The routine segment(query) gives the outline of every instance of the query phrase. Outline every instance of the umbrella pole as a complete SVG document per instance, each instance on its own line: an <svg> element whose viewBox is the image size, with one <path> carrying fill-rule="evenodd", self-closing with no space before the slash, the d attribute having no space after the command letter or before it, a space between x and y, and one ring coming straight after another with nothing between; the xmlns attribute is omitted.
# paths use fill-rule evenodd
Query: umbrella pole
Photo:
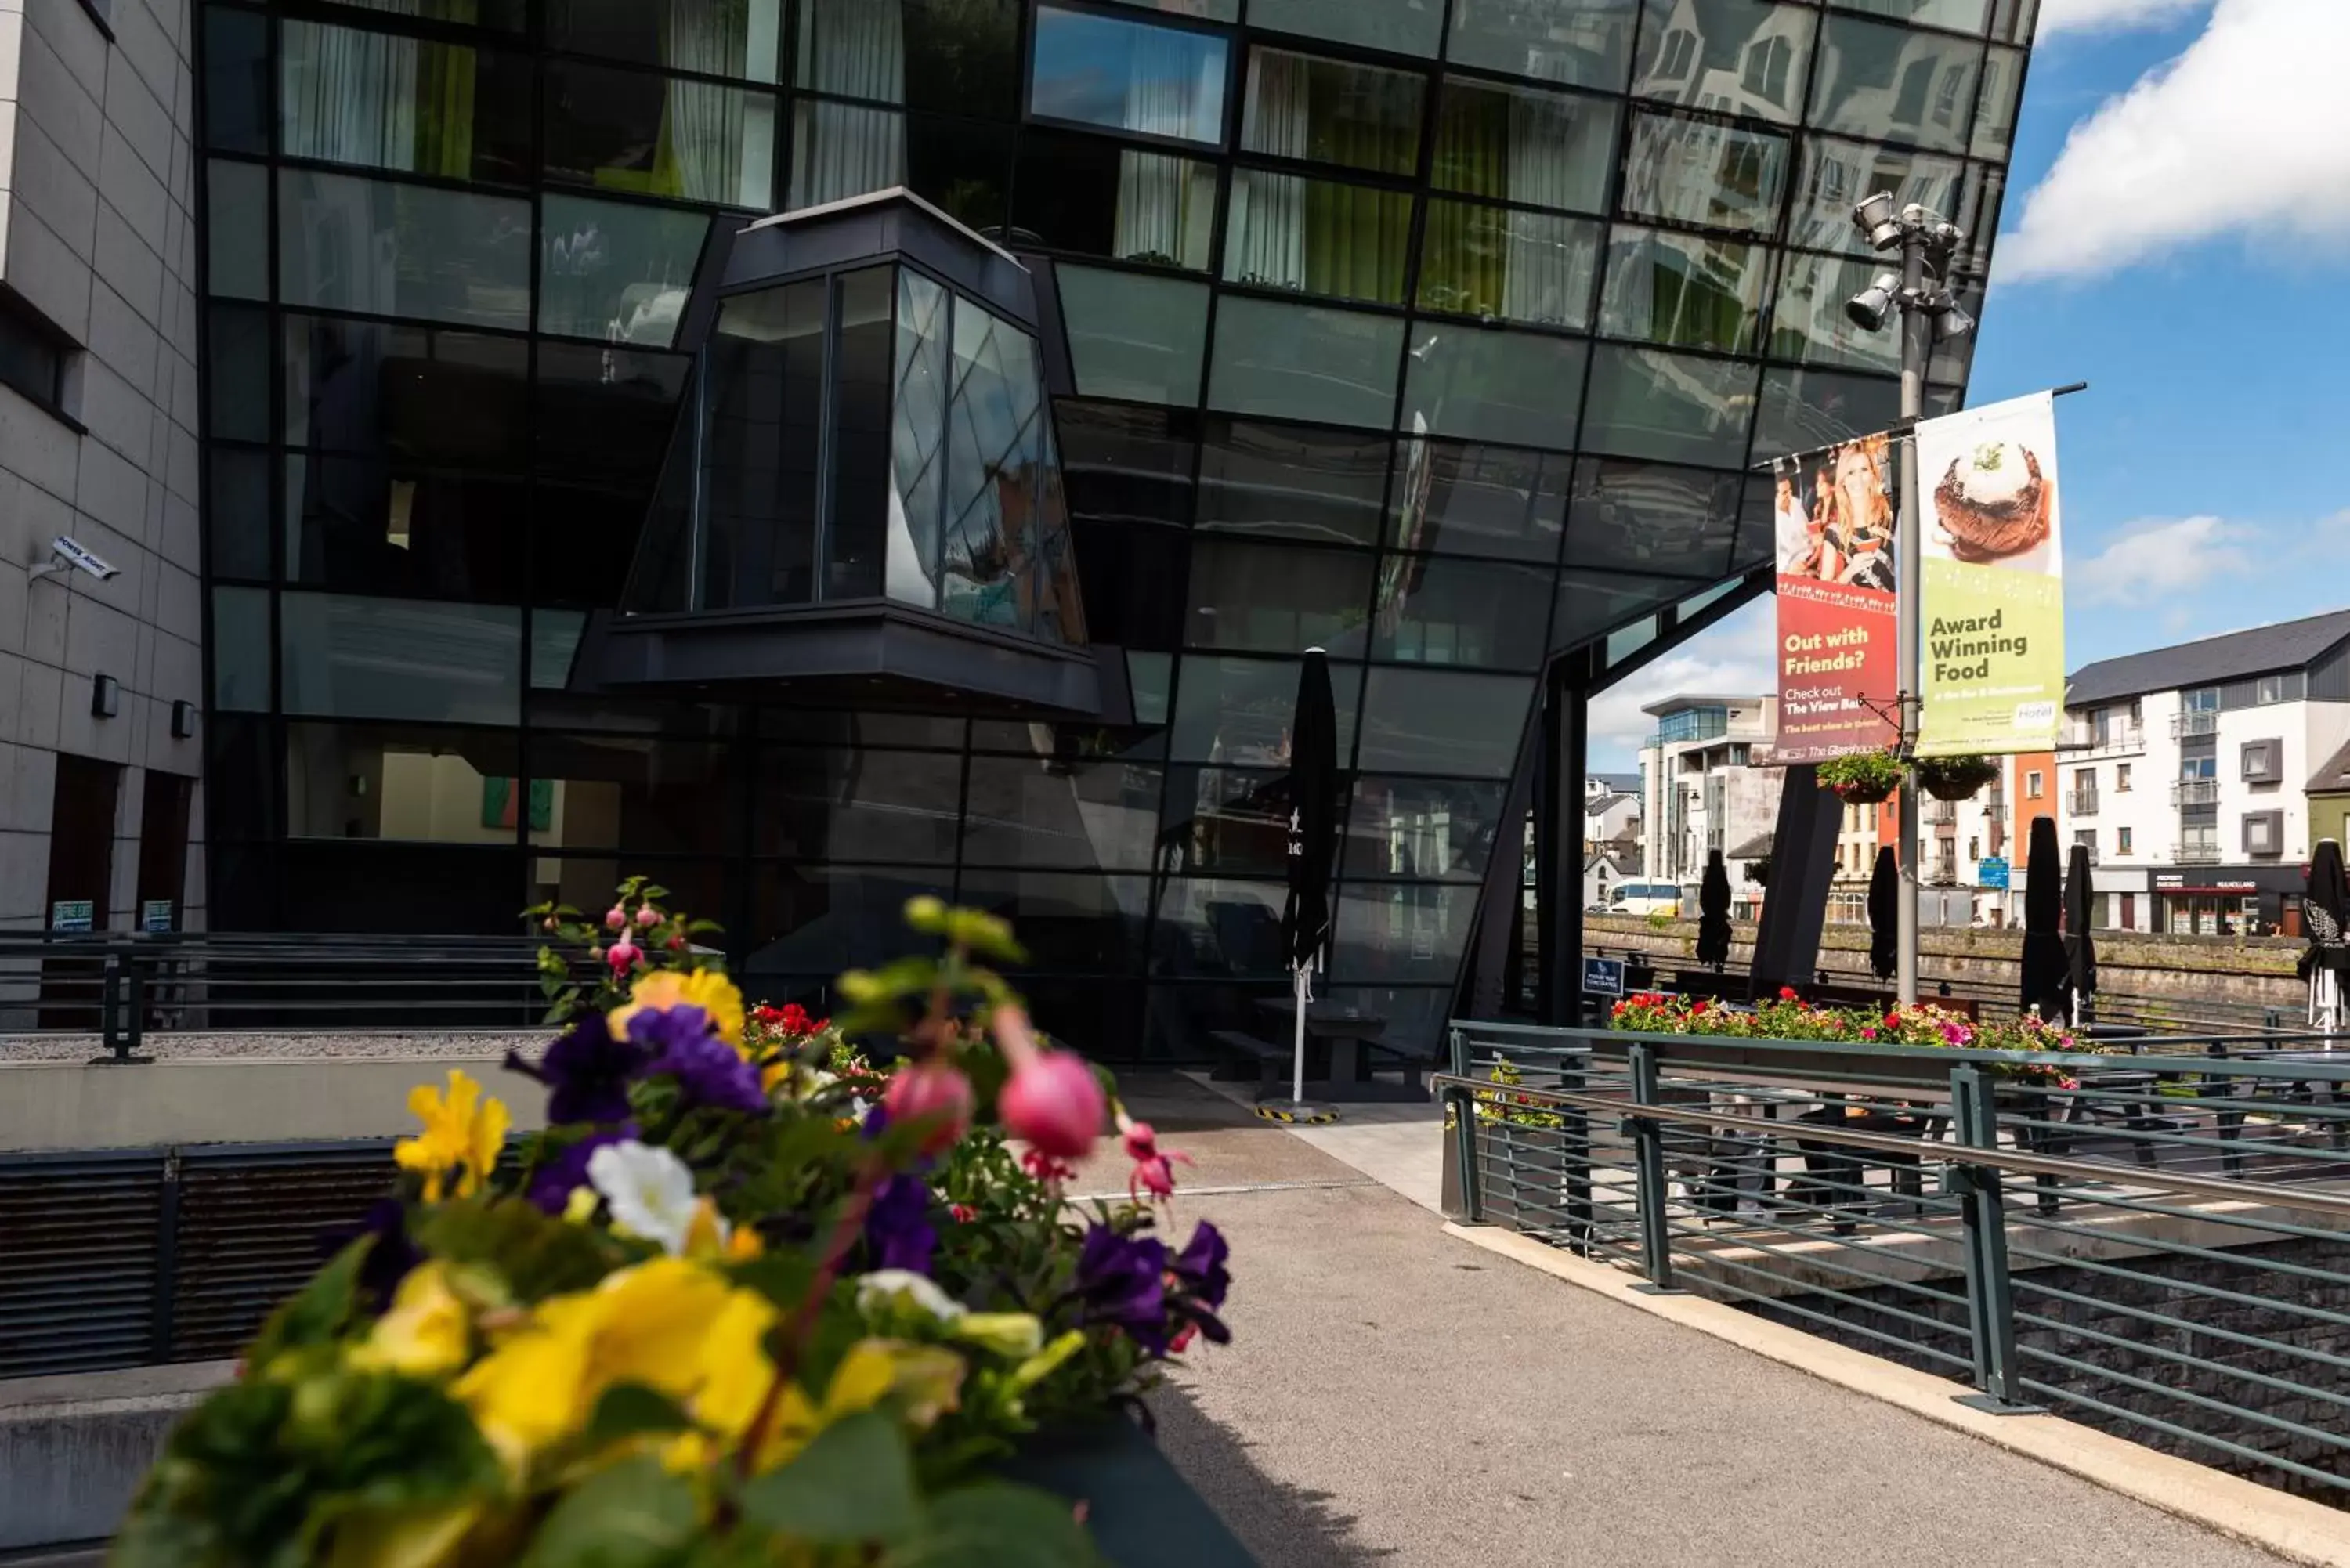
<svg viewBox="0 0 2350 1568"><path fill-rule="evenodd" d="M1294 969L1295 1012L1294 1016L1293 1068L1293 1104L1303 1104L1304 1091L1307 1012L1310 992L1306 965L1300 961Z"/></svg>

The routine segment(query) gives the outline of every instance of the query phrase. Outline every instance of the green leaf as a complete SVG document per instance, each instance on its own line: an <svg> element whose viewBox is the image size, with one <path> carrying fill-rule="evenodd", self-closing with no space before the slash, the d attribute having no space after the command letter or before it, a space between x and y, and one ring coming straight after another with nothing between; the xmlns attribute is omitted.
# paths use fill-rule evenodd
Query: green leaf
<svg viewBox="0 0 2350 1568"><path fill-rule="evenodd" d="M518 1300L528 1305L554 1295L592 1288L611 1270L631 1261L633 1254L603 1232L546 1215L521 1197L449 1203L424 1211L415 1221L417 1241L427 1252L452 1263L486 1266L505 1280Z"/></svg>
<svg viewBox="0 0 2350 1568"><path fill-rule="evenodd" d="M689 1430L693 1424L691 1417L678 1403L656 1390L639 1384L625 1383L614 1386L604 1392L581 1435L581 1444L589 1453L626 1438L650 1434Z"/></svg>
<svg viewBox="0 0 2350 1568"><path fill-rule="evenodd" d="M1087 1531L1076 1520L1070 1501L1037 1490L1002 1482L984 1482L933 1499L919 1536L893 1547L882 1560L882 1568L1097 1568L1104 1563Z"/></svg>
<svg viewBox="0 0 2350 1568"><path fill-rule="evenodd" d="M921 1510L907 1442L890 1415L868 1410L827 1427L791 1463L754 1479L740 1498L744 1519L757 1526L808 1544L847 1544L874 1541L891 1542L909 1539L921 1523Z"/></svg>
<svg viewBox="0 0 2350 1568"><path fill-rule="evenodd" d="M523 1557L519 1568L646 1568L683 1550L700 1523L695 1496L688 1480L666 1471L650 1457L626 1460L593 1476L560 1501L548 1515Z"/></svg>
<svg viewBox="0 0 2350 1568"><path fill-rule="evenodd" d="M245 1355L254 1366L263 1366L287 1351L332 1340L339 1335L353 1309L358 1279L375 1238L364 1236L345 1248L296 1293L274 1311Z"/></svg>

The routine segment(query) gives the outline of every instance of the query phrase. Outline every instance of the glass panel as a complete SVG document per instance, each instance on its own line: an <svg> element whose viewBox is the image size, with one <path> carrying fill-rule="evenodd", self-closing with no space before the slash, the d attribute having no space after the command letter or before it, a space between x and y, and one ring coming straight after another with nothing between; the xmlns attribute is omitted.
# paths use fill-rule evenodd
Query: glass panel
<svg viewBox="0 0 2350 1568"><path fill-rule="evenodd" d="M2007 42L2028 45L2033 40L2040 0L1995 0L1991 23L1991 36Z"/></svg>
<svg viewBox="0 0 2350 1568"><path fill-rule="evenodd" d="M262 588L216 587L212 589L213 623L208 648L212 661L213 707L220 709L266 712L270 707L271 670L270 592Z"/></svg>
<svg viewBox="0 0 2350 1568"><path fill-rule="evenodd" d="M521 483L424 472L371 462L292 455L286 460L284 572L288 582L362 593L402 594L440 599L518 603L525 597L526 497Z"/></svg>
<svg viewBox="0 0 2350 1568"><path fill-rule="evenodd" d="M269 317L266 311L217 304L210 310L210 331L206 345L207 397L205 409L208 433L217 438L260 441L270 439L271 348Z"/></svg>
<svg viewBox="0 0 2350 1568"><path fill-rule="evenodd" d="M698 607L711 608L806 602L814 598L827 307L827 281L821 278L730 297L723 303L707 350L708 432L703 458L703 574Z"/></svg>
<svg viewBox="0 0 2350 1568"><path fill-rule="evenodd" d="M845 858L945 863L954 857L963 769L959 754L809 746L764 747L753 784L753 853L814 861Z"/></svg>
<svg viewBox="0 0 2350 1568"><path fill-rule="evenodd" d="M286 726L286 805L287 836L496 846L515 844L520 816L538 822L550 805L551 786L518 788L515 736L494 732L395 728L369 724L295 723Z"/></svg>
<svg viewBox="0 0 2350 1568"><path fill-rule="evenodd" d="M771 207L778 107L770 94L685 79L550 59L545 78L546 178L612 191L768 211Z"/></svg>
<svg viewBox="0 0 2350 1568"><path fill-rule="evenodd" d="M887 594L892 598L928 608L936 607L939 527L944 483L948 369L949 296L936 283L909 269L899 269L892 407L891 486L888 497Z"/></svg>
<svg viewBox="0 0 2350 1568"><path fill-rule="evenodd" d="M959 883L958 899L1013 922L1029 961L1014 969L1014 976L1030 971L1072 973L1139 972L1142 966L1143 939L1149 916L1149 879L1145 877L1109 877L1018 870L966 871Z"/></svg>
<svg viewBox="0 0 2350 1568"><path fill-rule="evenodd" d="M1604 346L1596 350L1585 419L1585 447L1614 454L1715 465L1733 465L1742 462L1753 416L1760 366L1749 363L1697 358L1651 350Z"/></svg>
<svg viewBox="0 0 2350 1568"><path fill-rule="evenodd" d="M1073 763L1050 757L975 755L971 759L962 826L963 864L1147 870L1152 863L1160 794L1160 768L1116 759Z"/></svg>
<svg viewBox="0 0 2350 1568"><path fill-rule="evenodd" d="M1199 529L1368 545L1376 541L1389 442L1383 437L1211 418L1201 452Z"/></svg>
<svg viewBox="0 0 2350 1568"><path fill-rule="evenodd" d="M1421 309L1578 329L1588 327L1600 224L1555 215L1437 200L1430 202L1417 302Z"/></svg>
<svg viewBox="0 0 2350 1568"><path fill-rule="evenodd" d="M1046 511L1058 512L1057 478L1052 472L1049 423L1035 343L1027 335L966 299L953 312L953 395L949 412L949 468L941 572L941 609L972 622L1035 630L1056 604L1046 604L1038 575Z"/></svg>
<svg viewBox="0 0 2350 1568"><path fill-rule="evenodd" d="M1273 156L1334 163L1387 174L1409 175L1418 168L1421 108L1427 78L1415 73L1260 47L1252 51L1241 135L1243 150Z"/></svg>
<svg viewBox="0 0 2350 1568"><path fill-rule="evenodd" d="M1432 57L1437 51L1443 25L1443 0L1389 0L1386 4L1365 5L1357 0L1251 0L1248 20L1252 27L1303 35L1394 53Z"/></svg>
<svg viewBox="0 0 2350 1568"><path fill-rule="evenodd" d="M1975 157L2004 161L2012 151L2024 72L2025 55L2020 50L1995 47L1990 49L1983 67L1978 106L1969 148Z"/></svg>
<svg viewBox="0 0 2350 1568"><path fill-rule="evenodd" d="M1790 217L1790 244L1808 249L1871 256L1876 254L1853 221L1853 208L1868 195L1881 192L1893 196L1897 208L1915 202L1963 223L1962 180L1964 166L1958 158L1870 145L1814 135L1805 138L1801 178Z"/></svg>
<svg viewBox="0 0 2350 1568"><path fill-rule="evenodd" d="M532 70L526 57L289 19L281 27L279 118L281 149L285 155L451 178L523 182L531 175Z"/></svg>
<svg viewBox="0 0 2350 1568"><path fill-rule="evenodd" d="M1152 970L1154 973L1281 979L1288 973L1280 943L1281 911L1285 894L1282 881L1172 877L1159 886ZM1268 1027L1268 1014L1247 1006L1244 998L1225 995L1226 987L1157 988L1153 998L1165 1007L1202 1015L1176 1024L1191 1043L1184 1054L1211 1052L1204 1032L1212 1028L1234 1028L1252 1033Z"/></svg>
<svg viewBox="0 0 2350 1568"><path fill-rule="evenodd" d="M546 23L549 46L556 49L764 83L777 82L784 0L725 0L719 5L702 0L548 0Z"/></svg>
<svg viewBox="0 0 2350 1568"><path fill-rule="evenodd" d="M258 14L211 5L203 9L204 146L210 150L265 154L269 151L270 136L267 18Z"/></svg>
<svg viewBox="0 0 2350 1568"><path fill-rule="evenodd" d="M1128 649L1172 649L1181 641L1183 600L1177 587L1183 582L1189 554L1188 535L1175 529L1145 523L1098 524L1081 518L1073 524L1076 557L1082 575L1084 602L1097 641ZM1138 722L1159 722L1164 718L1145 719L1138 710Z"/></svg>
<svg viewBox="0 0 2350 1568"><path fill-rule="evenodd" d="M1063 8L1047 4L1037 6L1029 109L1035 115L1210 145L1222 144L1229 45L1221 36Z"/></svg>
<svg viewBox="0 0 2350 1568"><path fill-rule="evenodd" d="M1423 321L1413 324L1414 342L1399 426L1414 433L1452 434L1514 444L1565 447L1575 442L1577 400L1571 390L1581 385L1588 347L1581 341L1476 329Z"/></svg>
<svg viewBox="0 0 2350 1568"><path fill-rule="evenodd" d="M879 265L841 275L837 278L836 352L832 367L833 409L830 516L824 536L827 556L821 597L835 599L879 597L883 591L885 551L901 556L894 576L902 587L925 578L901 532L891 530L891 511L898 499L893 482L891 396L896 353L893 317L897 268Z"/></svg>
<svg viewBox="0 0 2350 1568"><path fill-rule="evenodd" d="M1919 32L1855 17L1828 16L1814 81L1810 122L1821 129L1871 140L1894 140L1939 151L1963 150L1977 93L1977 77L1985 47L1980 40Z"/></svg>
<svg viewBox="0 0 2350 1568"><path fill-rule="evenodd" d="M761 865L753 867L747 950L740 968L754 994L775 995L762 976L806 976L817 983L802 997L806 1004L828 1009L833 978L903 941L905 901L921 893L951 900L953 892L951 870Z"/></svg>
<svg viewBox="0 0 2350 1568"><path fill-rule="evenodd" d="M1156 278L1062 265L1054 269L1076 387L1081 395L1191 406L1197 401L1205 348L1210 292L1205 286L1170 278Z"/></svg>
<svg viewBox="0 0 2350 1568"><path fill-rule="evenodd" d="M1505 788L1498 784L1367 777L1355 782L1341 863L1347 879L1398 877L1471 881L1481 877L1504 804Z"/></svg>
<svg viewBox="0 0 2350 1568"><path fill-rule="evenodd" d="M210 453L208 505L204 521L209 553L209 571L215 578L240 578L265 582L272 576L270 455L264 452L216 447Z"/></svg>
<svg viewBox="0 0 2350 1568"><path fill-rule="evenodd" d="M532 737L529 763L533 774L528 839L534 846L548 849L610 848L636 854L733 855L741 852L743 809L731 747L648 737L537 732ZM510 804L505 811L509 826L517 814Z"/></svg>
<svg viewBox="0 0 2350 1568"><path fill-rule="evenodd" d="M1922 25L1978 33L1983 31L1991 0L1839 0L1845 7ZM2003 9L2012 5L2012 0L2002 0Z"/></svg>
<svg viewBox="0 0 2350 1568"><path fill-rule="evenodd" d="M795 210L907 184L903 116L898 112L835 103L795 101L787 207Z"/></svg>
<svg viewBox="0 0 2350 1568"><path fill-rule="evenodd" d="M1455 0L1446 57L1458 63L1565 84L1621 92L1628 77L1638 0Z"/></svg>
<svg viewBox="0 0 2350 1568"><path fill-rule="evenodd" d="M1359 654L1371 583L1372 556L1350 551L1320 551L1202 537L1194 544L1190 579L1189 642L1201 647L1290 653L1318 646L1336 653Z"/></svg>
<svg viewBox="0 0 2350 1568"><path fill-rule="evenodd" d="M1814 369L1802 370L1771 367L1764 375L1752 455L1754 462L1832 444L1853 435L1882 431L1899 417L1899 389L1898 381Z"/></svg>
<svg viewBox="0 0 2350 1568"><path fill-rule="evenodd" d="M421 18L452 25L476 26L513 32L524 29L527 0L342 0L346 3L364 9Z"/></svg>
<svg viewBox="0 0 2350 1568"><path fill-rule="evenodd" d="M528 681L533 690L559 691L567 685L587 620L586 611L556 609L535 607L531 622Z"/></svg>
<svg viewBox="0 0 2350 1568"><path fill-rule="evenodd" d="M1763 245L1619 225L1611 232L1607 285L1601 306L1600 328L1603 333L1672 345L1752 353L1758 346L1772 256Z"/></svg>
<svg viewBox="0 0 2350 1568"><path fill-rule="evenodd" d="M1390 421L1405 326L1400 320L1343 310L1228 296L1219 303L1209 396L1210 405L1234 412L1283 416L1337 423L1386 427Z"/></svg>
<svg viewBox="0 0 2350 1568"><path fill-rule="evenodd" d="M261 165L214 160L207 163L207 289L212 296L265 300L269 298L268 205L267 170Z"/></svg>
<svg viewBox="0 0 2350 1568"><path fill-rule="evenodd" d="M1240 20L1241 0L1116 0L1116 3L1155 10L1162 13L1218 22L1232 23Z"/></svg>
<svg viewBox="0 0 2350 1568"><path fill-rule="evenodd" d="M1388 543L1403 549L1513 557L1548 562L1557 559L1572 465L1566 457L1503 447L1407 439L1399 443Z"/></svg>
<svg viewBox="0 0 2350 1568"><path fill-rule="evenodd" d="M1513 768L1533 683L1530 679L1373 666L1366 681L1358 766L1361 770L1506 778Z"/></svg>
<svg viewBox="0 0 2350 1568"><path fill-rule="evenodd" d="M1181 658L1176 680L1176 712L1170 734L1170 752L1174 760L1216 762L1223 764L1285 768L1301 661L1296 659L1240 658L1195 654ZM1361 680L1360 666L1333 661L1329 670L1337 720L1338 756L1342 768L1351 755Z"/></svg>
<svg viewBox="0 0 2350 1568"><path fill-rule="evenodd" d="M1814 14L1790 5L1774 5L1766 0L1646 0L1647 19L1632 89L1636 96L1790 124L1800 116L1806 72L1812 57Z"/></svg>
<svg viewBox="0 0 2350 1568"><path fill-rule="evenodd" d="M1901 329L1898 318L1872 332L1848 317L1845 305L1888 265L1885 258L1840 260L1791 254L1773 313L1770 346L1772 357L1899 374ZM1898 257L1889 263L1898 272Z"/></svg>
<svg viewBox="0 0 2350 1568"><path fill-rule="evenodd" d="M521 612L518 608L287 592L279 596L286 712L506 725L518 724L522 670Z"/></svg>
<svg viewBox="0 0 2350 1568"><path fill-rule="evenodd" d="M1602 668L1614 669L1656 641L1661 631L1659 617L1651 615L1633 624L1611 632L1606 637L1602 656Z"/></svg>
<svg viewBox="0 0 2350 1568"><path fill-rule="evenodd" d="M414 186L287 167L279 171L279 281L282 297L290 304L516 329L530 324L530 202L477 192Z"/></svg>
<svg viewBox="0 0 2350 1568"><path fill-rule="evenodd" d="M489 467L520 466L527 461L528 342L443 328L287 314L282 317L286 441L290 445L330 452L392 454L413 461Z"/></svg>
<svg viewBox="0 0 2350 1568"><path fill-rule="evenodd" d="M1022 133L1013 223L1025 244L1204 272L1211 260L1217 172L1211 162L1125 147L1100 138L1035 128Z"/></svg>
<svg viewBox="0 0 2350 1568"><path fill-rule="evenodd" d="M1741 130L1708 121L1638 111L1634 117L1621 208L1625 214L1701 226L1768 232L1776 228L1787 172L1787 139L1772 133Z"/></svg>
<svg viewBox="0 0 2350 1568"><path fill-rule="evenodd" d="M824 93L993 118L1011 117L1019 74L1015 41L1017 23L1015 0L806 0L799 8L795 85Z"/></svg>
<svg viewBox="0 0 2350 1568"><path fill-rule="evenodd" d="M1272 288L1399 306L1410 234L1412 199L1409 193L1239 168L1233 171L1222 275L1227 280Z"/></svg>
<svg viewBox="0 0 2350 1568"><path fill-rule="evenodd" d="M1553 577L1548 568L1389 554L1380 563L1371 656L1400 662L1531 670L1541 664Z"/></svg>
<svg viewBox="0 0 2350 1568"><path fill-rule="evenodd" d="M769 709L760 712L760 732L771 739L780 738L798 746L821 744L852 748L960 750L966 742L969 726L962 717L940 714L884 711L796 711Z"/></svg>
<svg viewBox="0 0 2350 1568"><path fill-rule="evenodd" d="M1066 492L1073 514L1110 524L1159 523L1182 527L1191 522L1195 418L1171 410L1056 400L1055 409Z"/></svg>
<svg viewBox="0 0 2350 1568"><path fill-rule="evenodd" d="M1552 622L1551 641L1554 648L1569 649L1588 641L1669 602L1688 586L1686 580L1619 576L1603 573L1572 570L1562 573L1558 605Z"/></svg>
<svg viewBox="0 0 2350 1568"><path fill-rule="evenodd" d="M1278 769L1179 766L1169 769L1160 839L1167 866L1192 873L1212 872L1224 876L1284 876L1286 868L1286 826L1292 797L1288 772Z"/></svg>
<svg viewBox="0 0 2350 1568"><path fill-rule="evenodd" d="M568 483L541 479L534 487L531 513L532 598L536 606L567 605L606 607L622 603L622 589L641 534L649 527L649 501L642 493L605 489L592 483ZM662 561L661 591L672 596L671 602L659 607L629 600L625 608L684 607L688 560ZM690 466L681 478L691 480Z"/></svg>
<svg viewBox="0 0 2350 1568"><path fill-rule="evenodd" d="M544 341L536 345L535 461L539 471L575 481L603 480L639 494L651 491L674 423L677 408L692 360L681 356Z"/></svg>
<svg viewBox="0 0 2350 1568"><path fill-rule="evenodd" d="M916 114L906 116L906 187L965 226L989 238L1001 238L1005 222L1008 177L1012 169L1013 132L1009 127Z"/></svg>
<svg viewBox="0 0 2350 1568"><path fill-rule="evenodd" d="M1752 472L1746 480L1741 502L1739 527L1733 545L1730 571L1742 572L1771 563L1775 559L1777 511L1775 484L1770 477Z"/></svg>
<svg viewBox="0 0 2350 1568"><path fill-rule="evenodd" d="M1456 980L1463 947L1471 928L1480 890L1476 886L1375 884L1343 888L1334 915L1333 975L1340 980L1381 982L1432 982Z"/></svg>
<svg viewBox="0 0 2350 1568"><path fill-rule="evenodd" d="M1565 562L1574 566L1710 578L1721 576L1738 524L1744 485L1741 476L1648 463L1586 459L1580 463L1568 524Z"/></svg>
<svg viewBox="0 0 2350 1568"><path fill-rule="evenodd" d="M702 213L549 194L541 199L544 249L537 327L545 332L662 348L672 346L710 225Z"/></svg>
<svg viewBox="0 0 2350 1568"><path fill-rule="evenodd" d="M1608 181L1612 177L1618 109L1610 101L1461 77L1446 77L1440 99L1430 182L1433 187L1518 203L1587 212L1604 212Z"/></svg>

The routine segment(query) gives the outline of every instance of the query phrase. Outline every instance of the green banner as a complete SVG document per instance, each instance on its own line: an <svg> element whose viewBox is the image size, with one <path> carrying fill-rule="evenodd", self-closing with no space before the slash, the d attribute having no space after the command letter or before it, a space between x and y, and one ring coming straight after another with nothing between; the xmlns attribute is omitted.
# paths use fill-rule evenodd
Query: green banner
<svg viewBox="0 0 2350 1568"><path fill-rule="evenodd" d="M1922 522L1921 714L1917 753L1925 756L1987 755L2054 749L2061 725L2065 681L2061 522L2052 396L2044 393L1921 422L1916 429Z"/></svg>

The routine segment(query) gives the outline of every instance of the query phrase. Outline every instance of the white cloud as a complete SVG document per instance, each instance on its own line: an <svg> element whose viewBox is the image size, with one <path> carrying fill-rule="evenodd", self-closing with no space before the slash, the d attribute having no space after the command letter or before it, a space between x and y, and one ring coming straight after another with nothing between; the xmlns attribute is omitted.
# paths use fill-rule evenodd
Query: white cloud
<svg viewBox="0 0 2350 1568"><path fill-rule="evenodd" d="M2147 521L2128 524L2098 555L2066 564L2066 575L2071 596L2086 604L2142 605L2251 572L2254 559L2249 546L2254 529L2209 514L2163 521Z"/></svg>
<svg viewBox="0 0 2350 1568"><path fill-rule="evenodd" d="M2245 234L2271 250L2307 239L2350 240L2350 94L2344 90L2343 62L2350 57L2350 5L2342 0L2220 0L2207 27L2179 57L2148 74L2073 128L2053 167L2025 202L2018 228L2002 240L1994 265L1999 281L2104 275L2175 248L2227 234ZM2071 8L2051 7L2052 16L2125 17L2155 14L2145 0L2080 0Z"/></svg>
<svg viewBox="0 0 2350 1568"><path fill-rule="evenodd" d="M1587 716L1590 765L1604 770L1628 768L1657 722L1640 711L1642 706L1680 694L1762 695L1775 693L1775 599L1766 595L1592 699Z"/></svg>
<svg viewBox="0 0 2350 1568"><path fill-rule="evenodd" d="M2057 33L2158 26L2209 5L2210 0L2044 0L2038 22L2037 36L2043 40Z"/></svg>

